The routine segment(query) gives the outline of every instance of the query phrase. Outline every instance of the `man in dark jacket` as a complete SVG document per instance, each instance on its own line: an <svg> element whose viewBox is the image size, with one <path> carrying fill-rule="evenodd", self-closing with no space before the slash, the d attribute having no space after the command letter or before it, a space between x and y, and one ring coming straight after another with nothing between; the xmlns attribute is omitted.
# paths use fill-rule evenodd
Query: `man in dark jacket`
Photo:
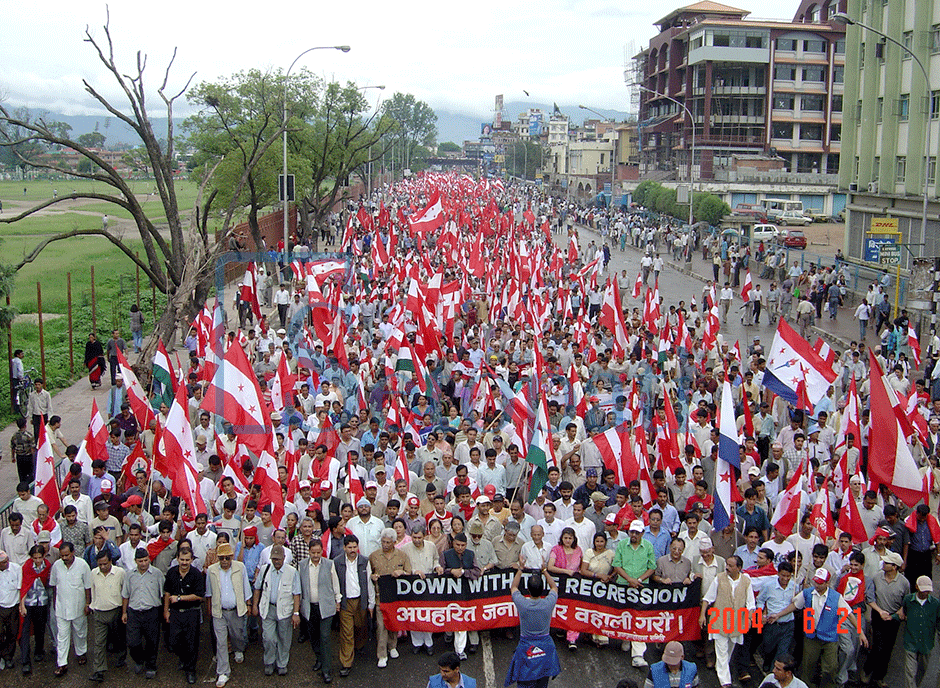
<svg viewBox="0 0 940 688"><path fill-rule="evenodd" d="M354 651L364 648L368 638L368 616L372 616L375 606L375 593L371 577L371 568L367 559L359 553L359 539L351 534L343 538L343 552L334 558L339 587L342 597L340 608L340 676L345 677L349 675L353 663Z"/></svg>
<svg viewBox="0 0 940 688"><path fill-rule="evenodd" d="M467 549L467 536L463 533L459 533L453 536L453 548L446 550L442 553L440 561L446 575L450 575L456 578L466 578L472 580L479 578L481 571L476 565L474 551ZM468 631L455 631L454 636L454 650L462 661L468 659L465 650L467 645ZM472 646L470 651L475 653L476 647Z"/></svg>

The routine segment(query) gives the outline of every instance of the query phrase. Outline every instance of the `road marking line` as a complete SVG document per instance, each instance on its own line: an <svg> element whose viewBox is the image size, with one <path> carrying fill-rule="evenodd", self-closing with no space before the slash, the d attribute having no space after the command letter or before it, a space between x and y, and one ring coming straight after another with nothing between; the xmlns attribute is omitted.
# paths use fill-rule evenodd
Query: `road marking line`
<svg viewBox="0 0 940 688"><path fill-rule="evenodd" d="M489 631L484 631L480 633L484 671L484 688L496 688L496 681L492 645Z"/></svg>

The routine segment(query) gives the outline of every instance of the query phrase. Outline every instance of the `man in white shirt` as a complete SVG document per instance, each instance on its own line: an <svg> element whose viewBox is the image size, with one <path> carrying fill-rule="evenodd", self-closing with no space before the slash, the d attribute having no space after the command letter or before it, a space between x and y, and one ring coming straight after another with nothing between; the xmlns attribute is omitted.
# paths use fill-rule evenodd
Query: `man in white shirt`
<svg viewBox="0 0 940 688"><path fill-rule="evenodd" d="M523 544L520 556L521 563L524 569L543 569L547 564L551 552L551 548L544 539L544 531L541 525L536 524L532 526L530 533L531 540Z"/></svg>
<svg viewBox="0 0 940 688"><path fill-rule="evenodd" d="M14 663L14 657L19 631L19 609L22 574L21 568L18 564L11 562L9 556L4 552L0 552L0 633L3 637L0 647L0 661L4 662L6 666L12 668Z"/></svg>
<svg viewBox="0 0 940 688"><path fill-rule="evenodd" d="M17 513L12 513L9 518L9 525L0 532L0 547L10 558L15 564L22 565L29 557L28 553L35 541L35 535L31 528L24 527L24 519Z"/></svg>
<svg viewBox="0 0 940 688"><path fill-rule="evenodd" d="M85 611L91 602L91 571L84 559L75 556L74 547L66 541L59 548L60 557L52 566L50 576L50 586L54 587L56 641L57 667L54 673L56 677L64 676L67 671L69 654L73 637L75 644L75 654L81 663L86 658L87 648L87 619Z"/></svg>
<svg viewBox="0 0 940 688"><path fill-rule="evenodd" d="M74 478L69 481L68 488L68 493L62 500L62 507L70 505L76 506L77 520L87 525L91 523L94 516L94 512L92 502L89 496L81 493L81 480L78 478Z"/></svg>
<svg viewBox="0 0 940 688"><path fill-rule="evenodd" d="M195 520L195 530L191 532L187 536L193 547L193 564L198 570L205 571L206 566L205 564L208 551L216 549L217 538L217 534L208 529L208 520L206 514L198 514ZM134 566L133 560L131 560L128 566Z"/></svg>
<svg viewBox="0 0 940 688"><path fill-rule="evenodd" d="M548 545L550 549L560 542L561 533L565 526L565 522L556 517L556 508L554 502L546 502L543 507L544 518L540 519L537 523L542 528L544 536L544 540Z"/></svg>
<svg viewBox="0 0 940 688"><path fill-rule="evenodd" d="M293 560L293 555L291 549L286 546L287 537L285 531L279 528L274 531L272 544L264 548L259 556L258 571L271 562L270 558L272 549L275 545L279 545L285 550L285 559L284 563L288 565L292 564Z"/></svg>

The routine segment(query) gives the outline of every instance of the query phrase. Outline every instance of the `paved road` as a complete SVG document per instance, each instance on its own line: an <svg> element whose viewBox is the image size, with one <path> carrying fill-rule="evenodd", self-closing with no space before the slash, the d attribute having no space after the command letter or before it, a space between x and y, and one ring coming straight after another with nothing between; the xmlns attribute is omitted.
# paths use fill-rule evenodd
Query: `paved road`
<svg viewBox="0 0 940 688"><path fill-rule="evenodd" d="M700 251L696 253L691 263L674 263L668 250L659 253L668 263L659 279L659 290L666 306L677 304L681 299L688 305L693 297L701 310L702 304L702 289L712 276L711 262L702 260ZM739 308L742 304L738 287L727 324L722 324L720 332L731 345L738 339L743 349L758 335L766 348L772 340L775 329L768 321L766 312L762 313L760 325L746 327L741 324ZM830 320L824 309L822 318L814 329L815 333L825 338L839 350L846 348L851 341L858 339L858 322L853 318L854 306L845 305L839 311L836 320ZM640 270L641 251L628 245L625 251L621 252L618 245L612 247L612 256L608 271L619 274L625 269L631 285ZM602 240L600 234L585 226L578 226L582 251L592 239L598 245ZM757 272L752 272L753 283L759 283L765 294L771 280L759 279ZM628 292L626 302L630 308L636 307L642 310L642 299L633 299ZM880 342L869 327L867 345L872 346ZM790 263L799 259L800 251L790 250ZM556 234L555 241L564 248L564 237ZM732 317L737 312L739 317Z"/></svg>
<svg viewBox="0 0 940 688"><path fill-rule="evenodd" d="M583 642L576 653L568 652L562 639L556 642L561 660L562 674L549 685L558 688L614 688L622 678L631 678L641 686L647 672L632 667L628 653L621 652L618 642L603 650ZM437 671L436 659L424 655L412 656L408 639L401 639L399 646L402 653L399 659L390 660L387 669L377 669L373 640L363 655L357 656L351 675L345 679L335 675L333 685L352 688L383 686L399 688L424 688L428 675ZM248 647L243 665L232 664L233 672L229 686L239 688L256 685L261 681L276 688L324 685L319 675L310 671L312 656L309 644L293 645L288 676L263 677L262 646L257 642ZM463 671L476 679L481 688L497 688L502 686L516 642L495 636L491 642L491 652L486 652L486 638L479 652L463 664ZM62 679L53 678L54 661L47 659L44 663L34 665L33 675L21 681L19 666L0 674L14 679L21 685L38 688L55 685L65 688L86 688L92 663L80 668L72 662L69 673ZM161 647L158 674L153 686L185 685L184 675L176 668L177 660ZM196 685L214 684L216 678L209 640L208 626L204 623ZM106 672L106 685L134 688L147 684L127 667ZM887 685L899 688L903 685L903 649L899 643L893 654L891 669L886 679ZM940 671L940 651L935 649L926 676L935 676L933 682L925 681L924 688L933 688ZM719 684L714 670L699 666L702 688L717 688ZM648 661L658 660L662 652L651 647L647 652ZM756 676L741 688L758 688L762 677ZM445 648L439 635L434 646L439 655Z"/></svg>

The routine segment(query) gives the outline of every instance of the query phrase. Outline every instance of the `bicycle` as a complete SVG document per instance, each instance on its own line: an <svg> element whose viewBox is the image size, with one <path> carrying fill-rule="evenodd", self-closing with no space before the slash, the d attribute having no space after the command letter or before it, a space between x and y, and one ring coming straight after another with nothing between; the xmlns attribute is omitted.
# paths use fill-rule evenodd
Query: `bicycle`
<svg viewBox="0 0 940 688"><path fill-rule="evenodd" d="M30 392L32 391L33 385L33 375L38 375L38 371L34 368L29 368L24 371L24 377L19 380L15 386L13 391L14 409L22 417L26 418Z"/></svg>

